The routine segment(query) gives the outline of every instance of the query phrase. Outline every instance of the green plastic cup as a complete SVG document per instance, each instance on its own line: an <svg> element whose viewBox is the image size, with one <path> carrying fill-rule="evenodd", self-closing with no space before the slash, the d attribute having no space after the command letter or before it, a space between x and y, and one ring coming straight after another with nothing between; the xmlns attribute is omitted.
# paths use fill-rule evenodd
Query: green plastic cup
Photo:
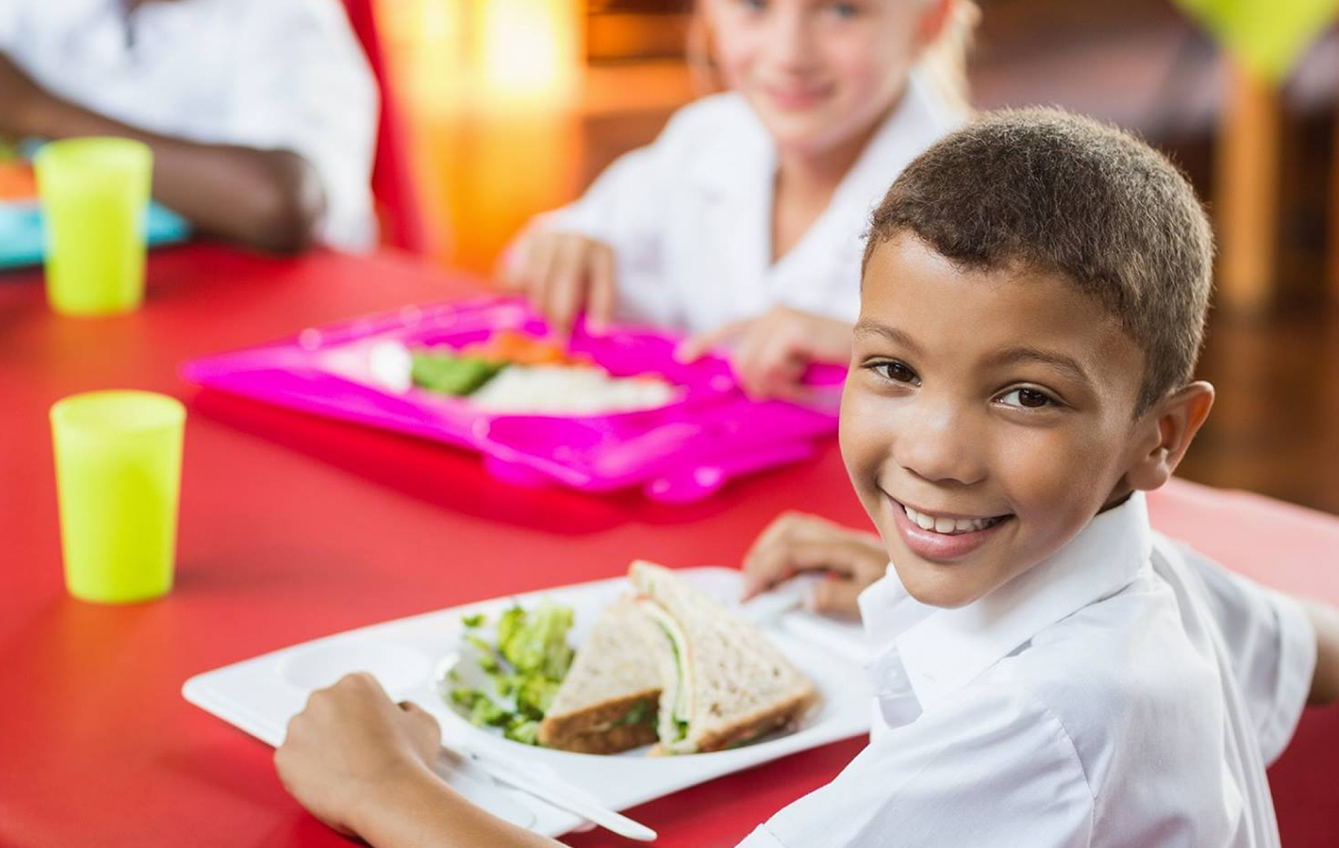
<svg viewBox="0 0 1339 848"><path fill-rule="evenodd" d="M131 602L160 597L172 589L185 411L179 400L155 393L138 391L100 391L69 396L52 405L51 413L62 545L67 589L72 595L83 600L107 603Z"/></svg>
<svg viewBox="0 0 1339 848"><path fill-rule="evenodd" d="M52 309L61 314L88 316L120 314L138 308L144 297L145 223L151 188L152 154L148 145L127 138L89 137L50 142L39 149L33 161L45 226L47 298Z"/></svg>

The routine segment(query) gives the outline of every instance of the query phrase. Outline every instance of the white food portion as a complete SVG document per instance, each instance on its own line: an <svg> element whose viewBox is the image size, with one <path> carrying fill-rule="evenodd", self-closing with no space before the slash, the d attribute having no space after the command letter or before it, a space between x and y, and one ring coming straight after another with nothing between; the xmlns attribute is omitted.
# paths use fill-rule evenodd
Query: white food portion
<svg viewBox="0 0 1339 848"><path fill-rule="evenodd" d="M513 365L506 368L469 397L470 403L478 409L494 413L510 414L597 415L648 409L666 405L675 399L675 389L663 380L653 377L612 377L602 369L594 367L552 365L532 366Z"/></svg>
<svg viewBox="0 0 1339 848"><path fill-rule="evenodd" d="M412 386L412 356L410 350L399 341L381 341L372 345L368 350L368 366L375 382L380 386L398 393L407 392Z"/></svg>

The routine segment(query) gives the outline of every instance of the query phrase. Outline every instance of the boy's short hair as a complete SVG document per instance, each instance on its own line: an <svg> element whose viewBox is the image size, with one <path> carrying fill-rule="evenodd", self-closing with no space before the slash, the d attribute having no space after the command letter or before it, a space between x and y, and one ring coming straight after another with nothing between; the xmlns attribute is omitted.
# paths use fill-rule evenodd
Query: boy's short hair
<svg viewBox="0 0 1339 848"><path fill-rule="evenodd" d="M1167 158L1131 135L1100 122L1051 109L1029 109L988 114L938 142L903 170L873 215L864 257L865 264L876 247L900 233L911 232L942 256L969 270L991 270L1010 266L1063 275L1108 308L1146 355L1145 375L1135 415L1142 414L1167 393L1190 381L1201 344L1212 275L1213 240L1209 224L1189 181Z"/></svg>

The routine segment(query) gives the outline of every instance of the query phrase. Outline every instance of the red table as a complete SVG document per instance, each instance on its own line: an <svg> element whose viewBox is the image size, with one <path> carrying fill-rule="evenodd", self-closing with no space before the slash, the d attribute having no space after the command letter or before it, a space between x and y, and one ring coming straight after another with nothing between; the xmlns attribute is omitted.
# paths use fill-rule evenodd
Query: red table
<svg viewBox="0 0 1339 848"><path fill-rule="evenodd" d="M178 691L187 676L332 632L483 598L623 573L630 558L645 557L676 565L737 562L756 532L783 509L800 508L858 525L864 520L832 443L810 462L735 483L707 503L676 509L633 497L595 498L560 490L521 490L491 481L473 456L433 444L295 414L193 389L175 376L185 358L286 336L307 325L463 294L470 285L395 257L354 258L325 254L293 260L265 259L205 245L158 253L150 260L148 304L137 314L105 320L60 319L45 309L38 273L0 278L0 752L0 846L345 844L305 814L283 791L273 773L270 749L184 702ZM188 402L177 587L161 602L121 607L92 606L67 597L62 585L47 409L59 396L99 388L144 388L175 394ZM786 803L831 779L864 743L853 739L718 780L635 809L630 813L659 831L664 846L728 846ZM1286 845L1329 845L1322 812L1337 799L1323 750L1339 741L1335 715L1309 716L1292 751L1273 772ZM1185 492L1159 500L1170 521L1212 544L1217 534ZM568 837L577 846L626 844L600 830ZM1339 544L1321 528L1315 546Z"/></svg>

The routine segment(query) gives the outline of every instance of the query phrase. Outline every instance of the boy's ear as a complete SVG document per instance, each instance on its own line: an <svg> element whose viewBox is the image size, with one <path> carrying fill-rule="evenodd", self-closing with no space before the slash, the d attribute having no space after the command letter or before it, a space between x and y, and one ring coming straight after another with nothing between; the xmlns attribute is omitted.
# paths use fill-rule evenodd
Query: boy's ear
<svg viewBox="0 0 1339 848"><path fill-rule="evenodd" d="M918 49L923 49L936 42L951 18L957 0L933 0L933 2L927 3L916 26L915 39L915 44Z"/></svg>
<svg viewBox="0 0 1339 848"><path fill-rule="evenodd" d="M1148 429L1148 438L1141 441L1135 460L1126 475L1127 482L1135 490L1151 491L1162 486L1172 475L1198 431L1208 417L1215 395L1213 385L1204 381L1195 381L1165 398L1144 416L1139 426Z"/></svg>

